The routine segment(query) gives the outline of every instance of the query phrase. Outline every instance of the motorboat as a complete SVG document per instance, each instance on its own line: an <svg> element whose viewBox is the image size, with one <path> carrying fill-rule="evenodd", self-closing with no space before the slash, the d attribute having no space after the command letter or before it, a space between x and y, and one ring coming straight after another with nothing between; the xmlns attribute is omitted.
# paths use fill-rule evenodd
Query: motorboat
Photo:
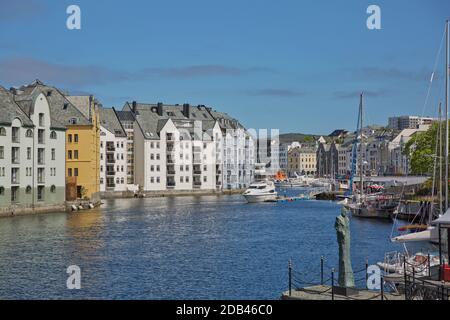
<svg viewBox="0 0 450 320"><path fill-rule="evenodd" d="M261 181L252 183L244 193L243 195L249 203L254 203L265 202L276 201L278 195L276 191L275 184L271 181Z"/></svg>

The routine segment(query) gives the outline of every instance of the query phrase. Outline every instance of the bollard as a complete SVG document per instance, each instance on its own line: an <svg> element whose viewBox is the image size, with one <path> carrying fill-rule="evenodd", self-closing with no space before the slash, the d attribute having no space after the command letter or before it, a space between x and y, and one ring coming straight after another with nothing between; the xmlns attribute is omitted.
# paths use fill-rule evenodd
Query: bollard
<svg viewBox="0 0 450 320"><path fill-rule="evenodd" d="M431 264L430 257L431 259L430 254L429 252L427 258L428 259L427 262L428 272L428 276L431 277Z"/></svg>
<svg viewBox="0 0 450 320"><path fill-rule="evenodd" d="M292 284L291 286L292 280L292 264L291 260L289 260L288 267L289 289L289 294L290 298L292 294Z"/></svg>
<svg viewBox="0 0 450 320"><path fill-rule="evenodd" d="M334 267L331 272L331 286L332 284L331 290L332 296L332 300L334 300Z"/></svg>
<svg viewBox="0 0 450 320"><path fill-rule="evenodd" d="M381 299L383 302L384 298L384 277L382 274L380 277L381 296Z"/></svg>
<svg viewBox="0 0 450 320"><path fill-rule="evenodd" d="M324 285L324 258L322 255L321 260L321 285Z"/></svg>

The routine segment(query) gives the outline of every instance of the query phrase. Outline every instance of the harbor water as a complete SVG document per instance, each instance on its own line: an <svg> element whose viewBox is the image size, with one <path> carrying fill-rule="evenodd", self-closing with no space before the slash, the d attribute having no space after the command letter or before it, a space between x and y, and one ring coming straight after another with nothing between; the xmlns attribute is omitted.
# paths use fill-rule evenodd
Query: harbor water
<svg viewBox="0 0 450 320"><path fill-rule="evenodd" d="M335 202L304 201L277 203L247 204L242 195L228 196L205 196L168 198L107 200L101 208L73 214L61 213L0 219L0 299L277 299L288 286L288 260L292 259L294 268L307 274L319 281L321 255L325 257L327 267L336 266L338 251L334 226L335 218L340 212L340 206ZM383 260L385 252L404 249L402 245L392 244L389 239L392 228L392 222L351 218L352 254L354 270L364 268L366 257L371 264ZM66 269L73 264L81 268L81 290L68 290L66 284L68 276ZM415 245L411 250L421 250L420 245ZM423 244L424 251L430 249Z"/></svg>

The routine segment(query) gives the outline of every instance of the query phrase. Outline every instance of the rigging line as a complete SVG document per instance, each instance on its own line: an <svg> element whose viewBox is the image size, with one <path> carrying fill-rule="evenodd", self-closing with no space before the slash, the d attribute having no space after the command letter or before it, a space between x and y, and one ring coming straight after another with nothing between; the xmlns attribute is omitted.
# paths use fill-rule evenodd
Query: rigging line
<svg viewBox="0 0 450 320"><path fill-rule="evenodd" d="M429 83L425 101L422 110L422 117L424 116L426 108L427 107L431 92L432 87L439 61L438 61L442 51L443 46L446 33L446 29L444 27L444 30L440 44L438 52L436 56L433 71L431 75Z"/></svg>

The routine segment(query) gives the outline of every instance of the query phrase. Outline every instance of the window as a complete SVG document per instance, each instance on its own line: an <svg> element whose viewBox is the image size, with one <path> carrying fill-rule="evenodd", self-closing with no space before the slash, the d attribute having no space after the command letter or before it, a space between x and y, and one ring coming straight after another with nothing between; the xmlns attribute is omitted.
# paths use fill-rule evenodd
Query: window
<svg viewBox="0 0 450 320"><path fill-rule="evenodd" d="M11 171L11 183L14 184L18 184L19 182L19 168L12 168Z"/></svg>
<svg viewBox="0 0 450 320"><path fill-rule="evenodd" d="M19 187L11 187L11 201L14 202L18 202L19 198Z"/></svg>
<svg viewBox="0 0 450 320"><path fill-rule="evenodd" d="M78 150L74 150L74 159L78 159Z"/></svg>
<svg viewBox="0 0 450 320"><path fill-rule="evenodd" d="M160 172L160 165L157 165L156 167L156 171L159 172Z"/></svg>
<svg viewBox="0 0 450 320"><path fill-rule="evenodd" d="M4 187L0 187L0 195L3 196L4 196L5 192L5 188Z"/></svg>
<svg viewBox="0 0 450 320"><path fill-rule="evenodd" d="M12 142L15 143L19 143L20 139L20 128L16 127L12 127Z"/></svg>
<svg viewBox="0 0 450 320"><path fill-rule="evenodd" d="M28 185L26 188L26 194L31 194L32 189L31 186Z"/></svg>
<svg viewBox="0 0 450 320"><path fill-rule="evenodd" d="M45 163L45 149L42 148L38 148L38 164L40 165L44 165Z"/></svg>
<svg viewBox="0 0 450 320"><path fill-rule="evenodd" d="M183 183L184 181L184 179L182 175L180 178L180 183Z"/></svg>
<svg viewBox="0 0 450 320"><path fill-rule="evenodd" d="M45 169L43 168L38 168L38 178L37 176L38 183L45 183Z"/></svg>
<svg viewBox="0 0 450 320"><path fill-rule="evenodd" d="M68 134L68 143L72 143L72 134Z"/></svg>
<svg viewBox="0 0 450 320"><path fill-rule="evenodd" d="M203 182L205 182L206 184L207 180L207 176L204 176L203 178Z"/></svg>
<svg viewBox="0 0 450 320"><path fill-rule="evenodd" d="M153 150L154 146L154 142L151 142L150 144L150 148L152 148Z"/></svg>
<svg viewBox="0 0 450 320"><path fill-rule="evenodd" d="M43 127L44 125L44 115L43 113L39 113L39 126Z"/></svg>
<svg viewBox="0 0 450 320"><path fill-rule="evenodd" d="M0 127L0 136L6 136L6 129L4 127Z"/></svg>
<svg viewBox="0 0 450 320"><path fill-rule="evenodd" d="M43 201L44 199L44 191L45 189L44 188L46 187L42 186L38 186L37 199L39 201Z"/></svg>
<svg viewBox="0 0 450 320"><path fill-rule="evenodd" d="M154 177L151 177L150 180L151 183L154 183Z"/></svg>
<svg viewBox="0 0 450 320"><path fill-rule="evenodd" d="M33 137L33 131L30 129L29 128L26 132L26 137L30 138Z"/></svg>
<svg viewBox="0 0 450 320"><path fill-rule="evenodd" d="M0 146L0 159L4 159L4 146Z"/></svg>
<svg viewBox="0 0 450 320"><path fill-rule="evenodd" d="M160 153L156 154L156 159L159 160L160 160L160 154L158 154Z"/></svg>
<svg viewBox="0 0 450 320"><path fill-rule="evenodd" d="M160 146L160 142L157 142L156 144L156 148L158 148L159 150Z"/></svg>
<svg viewBox="0 0 450 320"><path fill-rule="evenodd" d="M56 153L54 148L52 148L51 151L51 159L54 160L56 159Z"/></svg>
<svg viewBox="0 0 450 320"><path fill-rule="evenodd" d="M50 139L57 139L57 135L55 131L52 131L50 135Z"/></svg>
<svg viewBox="0 0 450 320"><path fill-rule="evenodd" d="M151 154L150 157L151 160L154 160L154 154Z"/></svg>
<svg viewBox="0 0 450 320"><path fill-rule="evenodd" d="M69 124L75 125L76 123L77 125L77 119L76 118L72 118L69 120Z"/></svg>
<svg viewBox="0 0 450 320"><path fill-rule="evenodd" d="M20 160L20 148L18 147L13 147L12 150L11 156L11 160L13 164L19 164Z"/></svg>
<svg viewBox="0 0 450 320"><path fill-rule="evenodd" d="M74 176L77 177L78 177L79 174L78 169L79 168L74 168Z"/></svg>
<svg viewBox="0 0 450 320"><path fill-rule="evenodd" d="M151 172L154 172L154 165L151 165Z"/></svg>
<svg viewBox="0 0 450 320"><path fill-rule="evenodd" d="M124 184L124 178L121 178L121 184Z"/></svg>
<svg viewBox="0 0 450 320"><path fill-rule="evenodd" d="M79 139L78 134L74 134L74 143L78 143L79 141Z"/></svg>
<svg viewBox="0 0 450 320"><path fill-rule="evenodd" d="M68 150L68 159L72 159L72 150Z"/></svg>
<svg viewBox="0 0 450 320"><path fill-rule="evenodd" d="M160 183L160 177L157 177L156 180L157 183Z"/></svg>
<svg viewBox="0 0 450 320"><path fill-rule="evenodd" d="M68 168L68 176L71 177L72 177L72 168Z"/></svg>
<svg viewBox="0 0 450 320"><path fill-rule="evenodd" d="M38 143L40 144L44 144L45 142L44 136L45 130L41 129L38 129Z"/></svg>

